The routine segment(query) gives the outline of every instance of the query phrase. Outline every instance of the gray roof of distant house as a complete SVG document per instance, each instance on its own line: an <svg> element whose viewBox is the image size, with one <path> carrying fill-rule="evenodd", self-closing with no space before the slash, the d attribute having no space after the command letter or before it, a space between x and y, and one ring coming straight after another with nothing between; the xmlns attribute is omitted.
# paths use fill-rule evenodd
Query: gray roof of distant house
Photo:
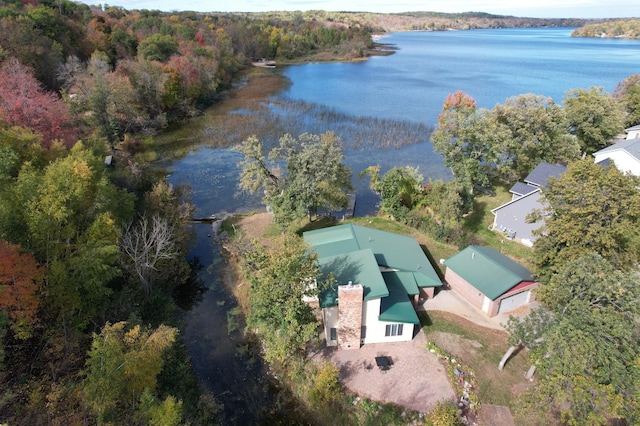
<svg viewBox="0 0 640 426"><path fill-rule="evenodd" d="M630 127L624 130L627 132L635 131L639 131L640 129L640 125L637 125Z"/></svg>
<svg viewBox="0 0 640 426"><path fill-rule="evenodd" d="M496 215L495 222L500 231L512 230L516 231L516 238L534 241L538 237L533 234L533 231L538 229L544 224L540 221L532 223L527 223L526 220L527 215L535 210L540 210L544 212L545 205L541 201L541 191L539 188L532 192L496 208L490 211Z"/></svg>
<svg viewBox="0 0 640 426"><path fill-rule="evenodd" d="M600 166L607 167L613 165L613 163L611 159L610 158L606 158L602 160L596 163L596 164Z"/></svg>
<svg viewBox="0 0 640 426"><path fill-rule="evenodd" d="M623 140L615 144L609 146L593 154L595 156L599 154L602 154L620 150L623 150L634 157L638 160L640 160L640 138L633 139Z"/></svg>
<svg viewBox="0 0 640 426"><path fill-rule="evenodd" d="M511 187L512 188L508 191L514 194L522 196L530 193L538 189L537 188L537 187L532 185L528 185L522 182L517 182Z"/></svg>
<svg viewBox="0 0 640 426"><path fill-rule="evenodd" d="M554 177L556 178L563 174L566 170L566 166L562 165L552 164L545 162L540 162L534 169L524 180L527 183L538 186L546 186L547 182L550 177Z"/></svg>

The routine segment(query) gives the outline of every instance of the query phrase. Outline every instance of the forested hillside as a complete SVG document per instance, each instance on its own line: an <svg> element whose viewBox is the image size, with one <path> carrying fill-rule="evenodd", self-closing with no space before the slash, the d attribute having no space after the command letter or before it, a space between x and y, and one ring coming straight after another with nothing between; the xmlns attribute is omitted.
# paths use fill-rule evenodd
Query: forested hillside
<svg viewBox="0 0 640 426"><path fill-rule="evenodd" d="M147 136L160 131L170 124L198 114L230 86L235 74L259 58L288 60L328 49L334 56L348 59L364 56L371 45L370 29L328 22L264 17L259 19L230 14L219 15L126 10L115 7L96 8L63 0L36 2L0 2L0 423L19 424L214 424L219 404L196 383L178 328L180 310L189 308L176 302L175 294L199 293L192 266L185 261L191 238L188 225L193 209L187 189L170 187L147 165L135 159Z"/></svg>

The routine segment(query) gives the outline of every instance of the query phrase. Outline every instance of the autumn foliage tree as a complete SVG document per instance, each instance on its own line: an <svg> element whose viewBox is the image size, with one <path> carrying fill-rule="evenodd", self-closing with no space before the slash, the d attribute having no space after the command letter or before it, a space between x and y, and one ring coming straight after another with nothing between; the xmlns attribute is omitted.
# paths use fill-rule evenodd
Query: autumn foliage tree
<svg viewBox="0 0 640 426"><path fill-rule="evenodd" d="M0 68L0 116L11 125L29 128L43 136L43 146L48 147L57 139L67 146L73 145L78 137L73 125L73 119L65 103L54 93L45 90L34 76L33 70L23 65L15 57L5 61Z"/></svg>
<svg viewBox="0 0 640 426"><path fill-rule="evenodd" d="M434 144L434 149L442 153L446 166L450 167L456 179L470 188L476 185L485 186L489 184L487 165L490 153L490 146L478 130L478 123L481 117L474 99L463 91L458 91L448 95L443 105L442 110L438 117L438 127L433 133L431 139Z"/></svg>
<svg viewBox="0 0 640 426"><path fill-rule="evenodd" d="M38 310L40 303L37 294L39 283L43 276L43 271L37 263L32 255L20 252L20 246L11 244L0 239L0 310L5 311L10 322L10 326L16 337L20 339L25 339L31 336L33 327L38 323Z"/></svg>
<svg viewBox="0 0 640 426"><path fill-rule="evenodd" d="M97 418L98 424L104 424L114 420L130 424L135 414L139 402L143 402L140 406L150 412L148 397L156 394L157 378L164 365L164 353L173 345L176 338L177 329L162 324L154 329L133 325L123 321L113 324L107 322L99 334L94 334L91 348L88 354L86 374L83 384L86 405ZM172 397L173 409L179 409ZM146 397L140 401L146 393Z"/></svg>
<svg viewBox="0 0 640 426"><path fill-rule="evenodd" d="M592 160L586 159L570 164L566 173L557 179L551 178L543 195L547 204L545 225L534 246L539 277L546 278L553 276L564 264L589 252L596 252L618 269L625 271L634 268L640 259L640 234L638 225L640 220L640 193L638 189L639 181L637 177L623 174L614 166L604 167L594 164Z"/></svg>
<svg viewBox="0 0 640 426"><path fill-rule="evenodd" d="M630 126L634 126L640 124L640 74L633 74L618 84L613 93L613 97L621 101L625 107L627 114L625 118L625 125Z"/></svg>

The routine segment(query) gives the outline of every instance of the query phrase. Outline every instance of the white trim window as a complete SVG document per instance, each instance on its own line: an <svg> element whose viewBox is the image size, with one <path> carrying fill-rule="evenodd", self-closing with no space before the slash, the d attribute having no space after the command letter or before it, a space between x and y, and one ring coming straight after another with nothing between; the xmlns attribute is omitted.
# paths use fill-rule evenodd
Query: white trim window
<svg viewBox="0 0 640 426"><path fill-rule="evenodd" d="M387 324L385 330L385 335L386 337L393 336L398 336L403 334L403 324Z"/></svg>

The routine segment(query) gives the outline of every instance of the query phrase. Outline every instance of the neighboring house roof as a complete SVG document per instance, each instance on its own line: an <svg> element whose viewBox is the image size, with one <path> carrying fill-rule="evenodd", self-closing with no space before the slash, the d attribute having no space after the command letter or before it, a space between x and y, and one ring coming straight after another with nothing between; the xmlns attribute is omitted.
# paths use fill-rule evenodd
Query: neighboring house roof
<svg viewBox="0 0 640 426"><path fill-rule="evenodd" d="M538 187L536 186L526 184L522 182L516 182L509 191L511 193L521 196L523 196L532 192L538 189Z"/></svg>
<svg viewBox="0 0 640 426"><path fill-rule="evenodd" d="M542 222L527 223L526 219L529 214L536 210L544 211L545 206L542 202L542 191L538 188L530 193L511 201L491 210L495 217L494 223L496 229L505 233L509 230L515 231L515 237L521 240L525 240L534 241L537 237L532 233L542 226Z"/></svg>
<svg viewBox="0 0 640 426"><path fill-rule="evenodd" d="M624 130L627 132L627 133L636 131L640 131L640 125L637 125L630 127Z"/></svg>
<svg viewBox="0 0 640 426"><path fill-rule="evenodd" d="M419 288L441 286L442 282L416 240L410 237L351 224L347 224L303 233L305 240L318 254L322 274L332 273L336 279L335 285L320 295L320 306L324 308L338 304L337 286L350 282L363 285L364 300L382 298L380 320L389 321L391 317L397 322L417 323L417 317L412 305L407 296L419 294Z"/></svg>
<svg viewBox="0 0 640 426"><path fill-rule="evenodd" d="M445 265L493 301L524 281L533 282L531 274L527 269L494 249L489 247L470 246L445 261Z"/></svg>
<svg viewBox="0 0 640 426"><path fill-rule="evenodd" d="M640 138L635 138L633 139L623 140L598 151L593 154L595 158L617 151L624 151L633 157L640 162Z"/></svg>
<svg viewBox="0 0 640 426"><path fill-rule="evenodd" d="M604 167L608 167L614 164L612 160L608 157L604 159L597 162L595 163L598 165Z"/></svg>
<svg viewBox="0 0 640 426"><path fill-rule="evenodd" d="M535 210L543 210L544 206L541 201L541 189L547 185L549 177L560 177L566 170L566 166L542 162L537 165L525 179L526 184L521 182L516 183L510 190L511 193L520 196L511 201L491 210L495 216L494 223L494 228L506 233L511 238L518 238L523 244L532 245L537 237L532 233L543 225L540 221L532 223L527 223L526 219L529 214Z"/></svg>
<svg viewBox="0 0 640 426"><path fill-rule="evenodd" d="M540 186L538 187L546 186L547 182L550 177L558 177L563 174L566 170L566 166L562 165L553 164L545 162L542 162L538 164L524 180L527 183L531 185Z"/></svg>

